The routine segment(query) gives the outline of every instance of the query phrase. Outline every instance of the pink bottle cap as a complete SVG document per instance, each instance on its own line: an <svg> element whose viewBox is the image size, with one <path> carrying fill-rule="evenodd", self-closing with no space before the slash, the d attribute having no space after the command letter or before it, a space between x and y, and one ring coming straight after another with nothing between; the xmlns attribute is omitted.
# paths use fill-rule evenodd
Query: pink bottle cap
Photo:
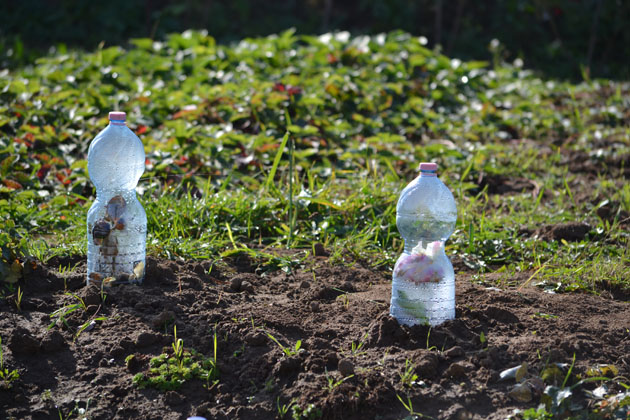
<svg viewBox="0 0 630 420"><path fill-rule="evenodd" d="M421 162L419 166L420 171L422 176L437 176L437 172L438 166L436 163L428 162Z"/></svg>
<svg viewBox="0 0 630 420"><path fill-rule="evenodd" d="M123 122L126 120L126 113L124 112L120 112L114 111L116 112L109 112L109 119L110 121Z"/></svg>

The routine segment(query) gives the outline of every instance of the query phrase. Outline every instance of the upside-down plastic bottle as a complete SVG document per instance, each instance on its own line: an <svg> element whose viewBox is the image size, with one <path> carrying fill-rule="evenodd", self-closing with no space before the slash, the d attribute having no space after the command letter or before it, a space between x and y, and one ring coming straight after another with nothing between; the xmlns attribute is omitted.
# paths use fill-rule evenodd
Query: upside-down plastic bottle
<svg viewBox="0 0 630 420"><path fill-rule="evenodd" d="M94 282L105 286L128 283L142 283L144 278L147 223L146 213L137 198L135 188L144 170L145 164L145 155L142 142L126 125L126 114L122 112L109 112L109 125L96 136L89 146L88 155L88 170L90 178L95 186L97 197L88 212L87 221L88 252L87 283Z"/></svg>
<svg viewBox="0 0 630 420"><path fill-rule="evenodd" d="M420 175L403 189L397 205L397 227L405 242L404 251L394 266L390 313L399 323L407 325L422 324L436 325L455 317L455 283L453 266L444 251L444 243L454 231L457 218L456 204L452 194L437 176L437 163L420 163Z"/></svg>

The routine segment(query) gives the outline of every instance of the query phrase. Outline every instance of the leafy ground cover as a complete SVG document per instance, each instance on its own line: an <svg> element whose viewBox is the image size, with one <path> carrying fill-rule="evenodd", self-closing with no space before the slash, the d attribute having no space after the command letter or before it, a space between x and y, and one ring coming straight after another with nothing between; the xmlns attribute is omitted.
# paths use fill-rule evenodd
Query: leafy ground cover
<svg viewBox="0 0 630 420"><path fill-rule="evenodd" d="M493 63L459 61L425 48L426 40L400 32L352 38L346 33L296 37L292 31L224 46L202 32L186 31L163 40L135 39L132 47L50 53L34 66L3 72L0 81L0 277L3 281L0 334L4 342L2 408L18 418L92 411L94 418L158 417L165 410L183 415L212 410L202 403L217 400L216 417L361 418L365 406L389 419L424 414L439 418L456 415L426 401L441 394L445 403L457 402L471 416L503 418L519 408L523 418L542 418L546 415L619 415L627 404L629 336L626 313L630 284L629 226L630 84L593 79L577 85L539 78L516 63L501 63L499 51ZM148 252L157 259L147 277L146 298L136 287L95 292L83 287L86 213L94 194L87 172L86 152L90 140L106 123L106 112L113 109L126 110L130 127L144 140L148 167L138 189L149 218ZM415 175L418 161L439 162L442 180L453 190L460 210L457 228L446 248L456 267L460 286L457 321L432 330L398 328L387 319L387 278L402 245L394 224L397 194ZM43 352L51 357L57 379L40 382L29 366ZM503 369L520 365L521 373L508 384L497 379ZM308 327L281 317L287 313L312 318ZM506 354L484 367L478 354ZM119 414L96 394L105 395L124 409ZM362 361L350 358L354 369L339 364L348 351ZM486 392L467 395L460 383ZM173 323L188 353L173 338ZM471 372L480 365L489 371L478 377ZM400 355L390 365L383 361L396 352ZM558 372L544 372L556 361ZM500 305L489 299L498 292ZM417 367L429 363L434 371ZM529 399L518 394L528 388Z"/></svg>

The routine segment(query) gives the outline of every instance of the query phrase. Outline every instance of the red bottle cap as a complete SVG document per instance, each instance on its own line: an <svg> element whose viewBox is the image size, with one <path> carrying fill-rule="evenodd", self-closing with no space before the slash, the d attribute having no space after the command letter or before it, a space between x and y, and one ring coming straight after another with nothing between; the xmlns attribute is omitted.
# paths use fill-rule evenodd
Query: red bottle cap
<svg viewBox="0 0 630 420"><path fill-rule="evenodd" d="M126 119L126 113L124 112L120 112L114 111L116 112L109 112L109 120L111 121L124 122Z"/></svg>
<svg viewBox="0 0 630 420"><path fill-rule="evenodd" d="M438 166L436 163L428 162L421 162L419 166L420 171L422 176L437 176L437 172Z"/></svg>

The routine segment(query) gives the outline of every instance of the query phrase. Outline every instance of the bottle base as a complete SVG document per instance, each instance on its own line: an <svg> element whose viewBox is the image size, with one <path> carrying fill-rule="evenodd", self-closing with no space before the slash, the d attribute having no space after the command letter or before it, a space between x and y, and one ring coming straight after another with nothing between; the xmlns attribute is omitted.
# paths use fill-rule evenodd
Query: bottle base
<svg viewBox="0 0 630 420"><path fill-rule="evenodd" d="M113 264L108 261L103 261L102 259L92 260L88 257L88 272L86 280L87 285L94 283L104 287L108 287L118 285L131 284L142 285L145 275L145 259L136 255L126 261Z"/></svg>
<svg viewBox="0 0 630 420"><path fill-rule="evenodd" d="M433 327L437 326L449 320L455 319L455 313L449 314L445 314L442 316L427 317L421 318L410 317L406 314L402 314L398 311L392 309L390 311L390 315L397 320L399 324L407 326L422 325L427 325Z"/></svg>

